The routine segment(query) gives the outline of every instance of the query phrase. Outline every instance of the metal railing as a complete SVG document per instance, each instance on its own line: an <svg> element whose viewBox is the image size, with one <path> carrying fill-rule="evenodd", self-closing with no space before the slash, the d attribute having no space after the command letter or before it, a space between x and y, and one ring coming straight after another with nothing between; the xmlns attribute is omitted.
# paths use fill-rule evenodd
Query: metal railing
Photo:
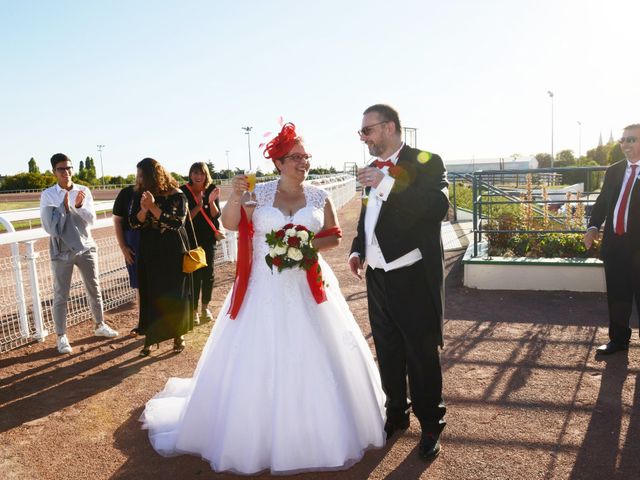
<svg viewBox="0 0 640 480"><path fill-rule="evenodd" d="M470 185L472 191L473 213L474 257L478 255L478 249L484 235L493 233L504 234L531 234L564 233L584 233L585 228L567 228L566 214L559 214L549 210L549 206L556 207L560 210L575 209L577 204L585 204L585 215L581 222L586 226L591 207L599 193L590 190L599 183L602 173L607 167L589 167L546 168L542 169L478 171L468 174L454 176L453 202L456 203L457 189L455 179ZM501 206L531 204L532 218L536 220L546 219L553 229L506 229L492 228L490 222L495 219L494 212L499 211ZM542 194L542 190L549 186L546 179L551 178L555 184L557 177L576 179L582 175L584 181L562 189L548 189L546 200ZM523 198L528 192L526 187L528 175L533 188L531 201ZM569 191L575 198L566 198ZM512 183L514 178L518 180L516 184Z"/></svg>
<svg viewBox="0 0 640 480"><path fill-rule="evenodd" d="M9 245L11 254L0 259L0 353L34 341L43 341L49 333L55 331L52 316L53 280L48 249L36 250L36 241L48 238L48 234L41 228L15 232L11 222L0 214L0 222L9 232L0 234L0 246ZM129 279L122 254L114 236L95 239L98 246L99 276L105 311L135 300L135 291L129 287ZM91 319L91 311L87 302L84 287L78 269L74 269L68 303L67 324L71 326ZM334 176L330 179L316 179L311 182L320 185L329 192L336 209L340 208L355 195L355 177L347 176ZM214 265L236 261L236 232L226 231L226 239L218 243ZM112 220L108 218L95 221L93 229L112 228Z"/></svg>
<svg viewBox="0 0 640 480"><path fill-rule="evenodd" d="M110 190L119 190L133 184L95 184L86 186L93 191ZM46 188L29 189L5 190L0 190L0 195L20 194L31 193L38 193L43 191ZM308 180L314 180L322 178L333 178L341 173L335 173L333 174L322 174L324 175L314 174L308 175ZM222 178L214 177L213 180L216 185L230 185L231 178ZM280 177L274 175L265 175L258 177L258 181L267 181L275 179Z"/></svg>

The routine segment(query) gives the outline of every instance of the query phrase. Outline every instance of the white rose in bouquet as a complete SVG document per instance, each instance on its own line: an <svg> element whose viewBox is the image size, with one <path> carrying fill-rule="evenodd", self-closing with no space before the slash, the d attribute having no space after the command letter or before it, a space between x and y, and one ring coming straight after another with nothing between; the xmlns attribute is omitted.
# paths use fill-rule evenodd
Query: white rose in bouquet
<svg viewBox="0 0 640 480"><path fill-rule="evenodd" d="M276 256L280 255L285 254L287 250L287 246L286 246L276 245L273 250Z"/></svg>
<svg viewBox="0 0 640 480"><path fill-rule="evenodd" d="M295 261L299 261L303 259L303 254L301 250L297 248L291 247L288 250L287 255L289 258Z"/></svg>
<svg viewBox="0 0 640 480"><path fill-rule="evenodd" d="M307 231L299 231L297 233L297 237L302 241L300 242L305 243L308 241L309 237L309 235Z"/></svg>
<svg viewBox="0 0 640 480"><path fill-rule="evenodd" d="M297 232L294 228L290 228L285 231L285 234L286 238L292 237L296 236Z"/></svg>

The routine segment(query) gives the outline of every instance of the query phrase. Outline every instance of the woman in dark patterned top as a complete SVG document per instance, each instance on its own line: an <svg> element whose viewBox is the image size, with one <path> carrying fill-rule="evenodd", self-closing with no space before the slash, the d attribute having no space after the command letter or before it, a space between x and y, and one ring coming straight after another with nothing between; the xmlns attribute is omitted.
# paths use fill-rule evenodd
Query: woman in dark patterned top
<svg viewBox="0 0 640 480"><path fill-rule="evenodd" d="M150 346L169 339L174 339L174 352L181 352L185 346L183 335L193 328L192 307L192 276L182 271L183 254L190 246L185 227L188 212L186 196L179 189L176 180L154 159L146 158L137 164L138 178L135 189L137 193L129 218L130 226L141 231L140 247L138 262L138 275L140 300L139 311L139 332L145 336L145 344L140 356L150 355Z"/></svg>
<svg viewBox="0 0 640 480"><path fill-rule="evenodd" d="M208 307L211 300L214 281L214 265L216 237L221 238L219 222L220 211L219 202L219 189L213 184L207 164L203 162L197 162L190 167L188 183L180 187L188 199L188 205L194 228L196 239L192 239L192 231L187 229L191 243L199 245L205 250L207 266L193 272L194 290L194 312L198 311L198 305L201 293L201 314L195 313L195 325L213 320L212 314Z"/></svg>

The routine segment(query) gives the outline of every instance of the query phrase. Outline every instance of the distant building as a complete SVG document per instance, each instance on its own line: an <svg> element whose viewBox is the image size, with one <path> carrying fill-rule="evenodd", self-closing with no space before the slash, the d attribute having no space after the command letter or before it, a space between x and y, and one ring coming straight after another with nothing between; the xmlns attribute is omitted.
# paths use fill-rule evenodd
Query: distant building
<svg viewBox="0 0 640 480"><path fill-rule="evenodd" d="M520 156L515 158L509 158L468 159L445 161L445 165L448 171L452 173L471 173L480 170L484 171L495 170L525 170L538 168L538 161L533 157Z"/></svg>

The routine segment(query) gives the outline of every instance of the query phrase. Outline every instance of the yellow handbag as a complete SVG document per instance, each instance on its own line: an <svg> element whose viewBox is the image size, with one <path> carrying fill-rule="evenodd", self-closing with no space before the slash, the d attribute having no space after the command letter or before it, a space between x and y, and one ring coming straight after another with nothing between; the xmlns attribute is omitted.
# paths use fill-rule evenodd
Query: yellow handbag
<svg viewBox="0 0 640 480"><path fill-rule="evenodd" d="M207 266L205 250L201 246L188 250L185 245L185 251L183 255L183 265L182 269L184 273L191 273L199 269ZM189 213L187 213L188 220L191 226L194 240L197 245L197 240L194 227Z"/></svg>
<svg viewBox="0 0 640 480"><path fill-rule="evenodd" d="M199 269L207 266L206 259L206 255L204 249L199 246L194 249L189 250L184 253L183 260L183 273L191 273Z"/></svg>

